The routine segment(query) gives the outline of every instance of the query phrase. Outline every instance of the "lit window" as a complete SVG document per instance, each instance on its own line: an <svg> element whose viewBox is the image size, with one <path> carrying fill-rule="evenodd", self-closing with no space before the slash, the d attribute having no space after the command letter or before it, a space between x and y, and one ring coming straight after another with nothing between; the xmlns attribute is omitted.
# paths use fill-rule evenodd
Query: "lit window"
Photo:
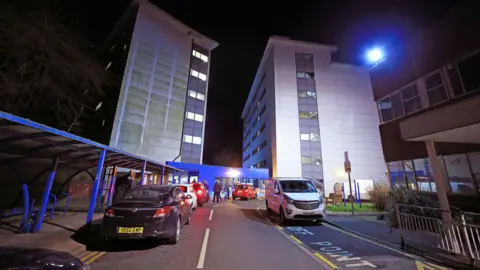
<svg viewBox="0 0 480 270"><path fill-rule="evenodd" d="M303 157L301 158L302 164L308 164L312 163L312 158L310 157Z"/></svg>
<svg viewBox="0 0 480 270"><path fill-rule="evenodd" d="M316 92L306 92L306 96L312 98L316 99L317 97Z"/></svg>
<svg viewBox="0 0 480 270"><path fill-rule="evenodd" d="M199 73L199 77L198 78L204 81L206 81L207 78L205 74L201 73Z"/></svg>
<svg viewBox="0 0 480 270"><path fill-rule="evenodd" d="M197 92L197 97L196 98L203 101L204 99L205 101L205 97L204 94L198 93Z"/></svg>
<svg viewBox="0 0 480 270"><path fill-rule="evenodd" d="M318 119L318 113L316 112L300 112L300 118L307 119Z"/></svg>
<svg viewBox="0 0 480 270"><path fill-rule="evenodd" d="M192 55L200 59L205 62L208 62L208 57L205 55L200 53L200 52L193 50L192 51Z"/></svg>
<svg viewBox="0 0 480 270"><path fill-rule="evenodd" d="M301 97L307 97L307 92L301 91L302 92L298 92L298 96Z"/></svg>
<svg viewBox="0 0 480 270"><path fill-rule="evenodd" d="M112 62L109 62L106 67L105 70L106 70L111 66Z"/></svg>
<svg viewBox="0 0 480 270"><path fill-rule="evenodd" d="M320 157L313 157L312 159L312 163L314 163L316 165L321 165L322 163L322 158Z"/></svg>
<svg viewBox="0 0 480 270"><path fill-rule="evenodd" d="M198 77L199 76L199 72L192 69L190 74L195 77Z"/></svg>
<svg viewBox="0 0 480 270"><path fill-rule="evenodd" d="M193 139L192 143L195 144L200 145L201 143L201 138L199 137L194 136Z"/></svg>
<svg viewBox="0 0 480 270"><path fill-rule="evenodd" d="M190 112L186 112L186 117L189 119L194 120L195 118L195 114Z"/></svg>
<svg viewBox="0 0 480 270"><path fill-rule="evenodd" d="M300 135L300 139L303 140L309 140L310 138L309 139L309 134L305 134L303 133L301 134Z"/></svg>
<svg viewBox="0 0 480 270"><path fill-rule="evenodd" d="M195 119L193 119L199 122L203 122L203 116L199 114L195 114Z"/></svg>
<svg viewBox="0 0 480 270"><path fill-rule="evenodd" d="M193 137L189 135L184 135L184 142L188 143L192 143L193 139Z"/></svg>
<svg viewBox="0 0 480 270"><path fill-rule="evenodd" d="M197 93L195 91L189 90L188 91L188 95L191 97L196 98Z"/></svg>
<svg viewBox="0 0 480 270"><path fill-rule="evenodd" d="M310 141L320 141L320 137L319 134L314 133L310 133Z"/></svg>

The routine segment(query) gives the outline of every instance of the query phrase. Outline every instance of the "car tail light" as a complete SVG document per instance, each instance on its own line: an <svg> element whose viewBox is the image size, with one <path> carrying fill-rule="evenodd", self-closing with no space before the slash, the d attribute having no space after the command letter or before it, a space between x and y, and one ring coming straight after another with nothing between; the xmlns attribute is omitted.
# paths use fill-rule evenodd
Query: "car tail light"
<svg viewBox="0 0 480 270"><path fill-rule="evenodd" d="M198 194L202 194L204 192L202 190L198 190L197 192Z"/></svg>
<svg viewBox="0 0 480 270"><path fill-rule="evenodd" d="M171 211L172 213L172 207L170 206L167 206L163 207L157 210L153 216L153 218L160 218L164 217L170 213Z"/></svg>
<svg viewBox="0 0 480 270"><path fill-rule="evenodd" d="M107 209L105 213L105 216L110 217L114 217L114 210L112 209Z"/></svg>

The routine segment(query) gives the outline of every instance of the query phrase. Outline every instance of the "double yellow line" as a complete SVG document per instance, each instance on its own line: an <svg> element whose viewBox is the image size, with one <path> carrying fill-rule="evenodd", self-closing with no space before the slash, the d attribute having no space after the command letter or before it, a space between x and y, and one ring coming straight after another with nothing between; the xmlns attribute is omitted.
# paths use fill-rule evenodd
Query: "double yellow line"
<svg viewBox="0 0 480 270"><path fill-rule="evenodd" d="M94 251L96 252L86 252L88 253L80 257L80 259L83 263L87 264L91 264L105 254L107 253L105 252L100 252Z"/></svg>

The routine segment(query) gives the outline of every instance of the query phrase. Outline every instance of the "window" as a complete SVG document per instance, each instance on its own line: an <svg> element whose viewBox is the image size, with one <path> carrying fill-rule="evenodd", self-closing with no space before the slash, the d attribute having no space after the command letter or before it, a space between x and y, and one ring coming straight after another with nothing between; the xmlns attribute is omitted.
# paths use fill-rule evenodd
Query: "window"
<svg viewBox="0 0 480 270"><path fill-rule="evenodd" d="M318 113L316 112L300 112L300 118L307 119L318 119Z"/></svg>
<svg viewBox="0 0 480 270"><path fill-rule="evenodd" d="M420 97L418 94L418 91L416 83L413 84L408 86L400 90L401 96L403 101L404 109L405 107L405 112L407 115L415 112L421 109L422 109L422 105Z"/></svg>
<svg viewBox="0 0 480 270"><path fill-rule="evenodd" d="M201 80L206 81L206 75L202 73L195 70L191 69L190 74L195 77L200 79Z"/></svg>
<svg viewBox="0 0 480 270"><path fill-rule="evenodd" d="M184 139L183 141L187 143L191 143L195 144L200 145L202 140L201 137L194 136L188 135L184 135Z"/></svg>
<svg viewBox="0 0 480 270"><path fill-rule="evenodd" d="M430 105L435 105L447 100L448 100L448 97L446 89L444 85L444 83L441 72L437 72L433 74L428 76L424 79L427 91L427 93L430 103Z"/></svg>
<svg viewBox="0 0 480 270"><path fill-rule="evenodd" d="M298 94L299 97L304 98L311 98L316 99L317 97L316 93L315 92L305 91L299 91Z"/></svg>
<svg viewBox="0 0 480 270"><path fill-rule="evenodd" d="M309 135L310 134L306 134L302 133L301 135L300 133L300 139L306 141L310 140Z"/></svg>
<svg viewBox="0 0 480 270"><path fill-rule="evenodd" d="M192 90L188 90L188 94L190 97L204 101L205 99L205 98L204 94L199 93Z"/></svg>
<svg viewBox="0 0 480 270"><path fill-rule="evenodd" d="M399 117L404 117L405 113L403 105L401 98L400 93L396 93L383 99L378 102L379 111L380 111L381 120L383 123L386 122L390 121Z"/></svg>
<svg viewBox="0 0 480 270"><path fill-rule="evenodd" d="M202 140L201 141L201 137L198 137L194 136L193 138L193 142L191 143L195 144L200 145Z"/></svg>
<svg viewBox="0 0 480 270"><path fill-rule="evenodd" d="M467 93L475 91L480 89L480 78L479 74L480 66L480 52L473 55L462 60L458 62L458 70L464 87L464 91Z"/></svg>
<svg viewBox="0 0 480 270"><path fill-rule="evenodd" d="M199 122L203 122L203 115L197 114L195 114L191 112L186 112L186 118L192 120L194 120Z"/></svg>
<svg viewBox="0 0 480 270"><path fill-rule="evenodd" d="M297 78L301 78L314 79L314 73L312 72L297 72Z"/></svg>
<svg viewBox="0 0 480 270"><path fill-rule="evenodd" d="M204 62L206 62L204 63L208 62L208 57L205 55L195 50L192 50L192 55L200 59Z"/></svg>
<svg viewBox="0 0 480 270"><path fill-rule="evenodd" d="M321 165L322 163L322 158L318 156L313 157L307 156L302 156L302 164L308 164Z"/></svg>
<svg viewBox="0 0 480 270"><path fill-rule="evenodd" d="M312 160L311 161L311 157L304 156L302 156L301 160L303 165L304 164L310 164Z"/></svg>

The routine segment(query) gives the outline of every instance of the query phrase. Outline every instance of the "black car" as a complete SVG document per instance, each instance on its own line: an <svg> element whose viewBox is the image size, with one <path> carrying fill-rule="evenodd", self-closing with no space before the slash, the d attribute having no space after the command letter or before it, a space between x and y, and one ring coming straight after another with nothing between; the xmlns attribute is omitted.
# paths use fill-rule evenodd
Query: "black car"
<svg viewBox="0 0 480 270"><path fill-rule="evenodd" d="M185 195L179 187L168 185L152 185L137 187L131 190L106 210L103 219L102 230L102 234L105 239L120 238L155 238L165 240L171 244L175 244L179 241L180 229L184 224L189 224L191 217L191 209L188 202L189 196Z"/></svg>

